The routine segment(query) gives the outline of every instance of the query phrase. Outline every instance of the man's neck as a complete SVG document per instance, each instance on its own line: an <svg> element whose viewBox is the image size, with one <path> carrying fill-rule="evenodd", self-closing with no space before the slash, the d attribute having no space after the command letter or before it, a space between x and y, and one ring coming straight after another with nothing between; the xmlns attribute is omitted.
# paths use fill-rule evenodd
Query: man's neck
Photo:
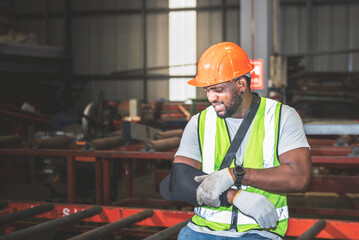
<svg viewBox="0 0 359 240"><path fill-rule="evenodd" d="M242 102L241 106L237 109L236 113L232 115L232 118L238 118L243 119L245 115L248 111L253 101L253 94L250 92L245 92L242 97Z"/></svg>

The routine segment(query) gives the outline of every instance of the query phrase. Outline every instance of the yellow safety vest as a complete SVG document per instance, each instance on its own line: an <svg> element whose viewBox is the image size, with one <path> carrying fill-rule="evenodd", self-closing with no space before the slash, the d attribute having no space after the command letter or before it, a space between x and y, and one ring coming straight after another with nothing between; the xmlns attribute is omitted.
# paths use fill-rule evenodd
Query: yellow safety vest
<svg viewBox="0 0 359 240"><path fill-rule="evenodd" d="M280 165L278 158L277 149L281 107L281 103L268 98L261 98L261 102L254 120L248 143L244 154L243 165L246 168L260 169L274 167ZM209 174L215 171L218 171L231 142L225 120L216 116L215 109L211 106L200 113L198 124L198 132L201 149L202 159L202 171ZM204 226L216 231L229 229L231 224L232 207L222 207L216 208L204 206L197 206L194 210L195 214L192 220L197 226ZM268 198L275 206L279 217L279 222L276 228L265 230L278 234L283 237L287 229L289 217L286 196L283 194L275 194L256 188L249 186L242 186L242 190L261 194ZM245 215L238 211L237 231L244 232L253 229L262 229L254 219Z"/></svg>

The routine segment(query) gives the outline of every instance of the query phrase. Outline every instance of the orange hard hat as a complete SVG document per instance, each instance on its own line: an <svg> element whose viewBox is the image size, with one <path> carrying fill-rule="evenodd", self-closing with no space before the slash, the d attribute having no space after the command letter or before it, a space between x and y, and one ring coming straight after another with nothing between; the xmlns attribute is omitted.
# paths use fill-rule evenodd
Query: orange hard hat
<svg viewBox="0 0 359 240"><path fill-rule="evenodd" d="M236 78L244 75L248 73L254 69L254 65L250 63L249 59L247 55L244 50L234 43L228 42L223 42L212 46L205 51L200 58L197 68L198 68L196 77L187 82L191 86L202 87L209 86L229 81L231 81Z"/></svg>

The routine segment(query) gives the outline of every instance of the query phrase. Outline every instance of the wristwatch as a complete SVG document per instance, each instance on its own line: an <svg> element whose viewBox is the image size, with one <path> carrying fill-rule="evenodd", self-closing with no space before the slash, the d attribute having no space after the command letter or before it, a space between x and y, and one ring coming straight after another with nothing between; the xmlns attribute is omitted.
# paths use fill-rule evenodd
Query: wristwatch
<svg viewBox="0 0 359 240"><path fill-rule="evenodd" d="M242 184L242 180L246 172L242 165L237 165L233 170L233 172L236 178L235 181L234 185L237 186L241 186Z"/></svg>

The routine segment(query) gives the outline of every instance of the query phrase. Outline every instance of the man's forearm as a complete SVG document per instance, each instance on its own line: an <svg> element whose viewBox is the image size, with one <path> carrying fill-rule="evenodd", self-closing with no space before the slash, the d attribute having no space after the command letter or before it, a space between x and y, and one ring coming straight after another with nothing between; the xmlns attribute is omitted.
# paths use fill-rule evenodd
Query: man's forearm
<svg viewBox="0 0 359 240"><path fill-rule="evenodd" d="M311 173L311 163L309 151L310 150L302 148L300 149L296 149L283 154L280 157L281 165L276 167L269 168L263 169L256 169L246 168L246 172L242 181L242 184L262 189L263 190L271 192L284 193L301 192L305 192L307 189L310 181ZM233 169L230 169L233 175Z"/></svg>

